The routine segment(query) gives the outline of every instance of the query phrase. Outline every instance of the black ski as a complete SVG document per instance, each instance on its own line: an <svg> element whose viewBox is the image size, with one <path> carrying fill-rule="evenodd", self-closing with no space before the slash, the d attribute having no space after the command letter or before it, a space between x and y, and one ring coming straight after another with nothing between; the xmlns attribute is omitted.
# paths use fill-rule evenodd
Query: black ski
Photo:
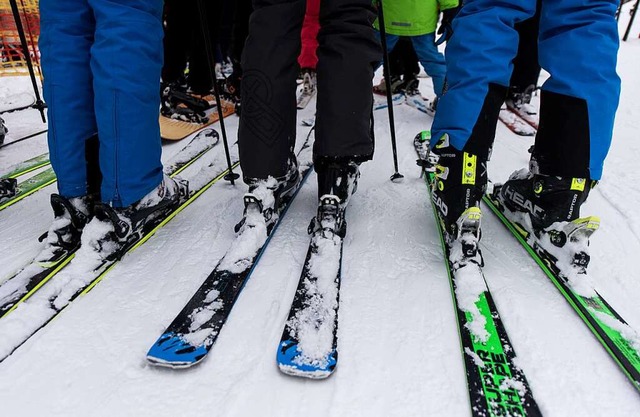
<svg viewBox="0 0 640 417"><path fill-rule="evenodd" d="M294 198L311 171L311 164L301 166L301 179L297 186L280 205L277 219L271 227L261 231L259 227L244 228L238 235L226 253L183 309L153 345L147 354L147 360L154 365L176 368L187 368L199 363L207 356L230 314L235 303L261 257ZM307 139L300 152L310 150L307 135ZM245 199L252 197L248 194ZM261 212L255 215L262 216Z"/></svg>
<svg viewBox="0 0 640 417"><path fill-rule="evenodd" d="M73 249L54 258L39 259L38 257L28 265L17 273L2 282L0 286L0 318L11 312L21 303L26 300L70 262L73 258L78 248ZM197 160L220 141L218 133L211 128L202 132L172 158L165 166L165 173L173 177L177 175Z"/></svg>

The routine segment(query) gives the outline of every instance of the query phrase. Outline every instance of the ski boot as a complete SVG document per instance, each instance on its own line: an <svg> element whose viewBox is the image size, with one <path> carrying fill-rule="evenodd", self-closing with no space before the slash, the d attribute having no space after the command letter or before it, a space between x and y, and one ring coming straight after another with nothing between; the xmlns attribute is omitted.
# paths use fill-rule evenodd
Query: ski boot
<svg viewBox="0 0 640 417"><path fill-rule="evenodd" d="M399 93L399 89L403 82L400 76L391 76L390 82L392 95L393 94ZM386 89L386 83L384 77L377 86L373 86L373 93L380 95L386 95L387 90Z"/></svg>
<svg viewBox="0 0 640 417"><path fill-rule="evenodd" d="M530 104L533 93L536 89L535 84L527 87L524 91L514 88L511 89L505 102L506 107L517 114L530 124L537 128L539 120L539 117L537 108Z"/></svg>
<svg viewBox="0 0 640 417"><path fill-rule="evenodd" d="M14 178L7 178L3 179L0 179L0 202L4 201L15 196L17 191L17 180Z"/></svg>
<svg viewBox="0 0 640 417"><path fill-rule="evenodd" d="M115 208L109 205L101 203L96 205L94 219L88 227L94 229L88 238L90 247L104 260L111 261L117 259L142 238L181 204L186 201L189 195L188 181L177 178L173 179L165 175L160 184L139 201L125 208Z"/></svg>
<svg viewBox="0 0 640 417"><path fill-rule="evenodd" d="M51 194L51 204L54 214L54 220L48 231L38 238L40 242L45 242L45 247L35 259L42 267L50 267L80 247L82 231L92 217L94 202L92 196L86 196L67 199L57 194Z"/></svg>
<svg viewBox="0 0 640 417"><path fill-rule="evenodd" d="M408 80L403 87L403 91L406 97L406 104L419 110L433 117L435 115L436 105L437 107L438 96L434 100L430 100L423 97L418 88L419 80L417 78Z"/></svg>
<svg viewBox="0 0 640 417"><path fill-rule="evenodd" d="M590 259L588 249L590 236L598 229L600 220L594 216L580 219L580 207L586 200L590 190L595 183L583 178L565 178L535 174L526 169L514 172L507 182L494 188L493 195L503 210L504 215L515 225L520 233L539 254L558 267L565 278L575 277L576 274L585 274Z"/></svg>
<svg viewBox="0 0 640 417"><path fill-rule="evenodd" d="M343 163L339 162L321 163L317 164L319 204L317 216L313 218L308 228L309 232L315 245L320 238L331 239L337 243L336 238L342 240L346 233L345 211L351 196L357 191L357 183L360 175L357 163L351 161Z"/></svg>
<svg viewBox="0 0 640 417"><path fill-rule="evenodd" d="M479 156L458 150L449 144L449 136L445 133L432 150L434 154L438 156L438 161L435 167L435 179L431 186L431 193L432 201L439 215L443 231L454 241L458 235L459 229L458 219L471 207L478 208L487 184L486 161Z"/></svg>
<svg viewBox="0 0 640 417"><path fill-rule="evenodd" d="M419 90L419 80L416 78L411 78L413 79L405 80L400 86L400 90L406 94L404 95L411 96L421 96L421 94Z"/></svg>
<svg viewBox="0 0 640 417"><path fill-rule="evenodd" d="M215 104L214 100L212 95L200 95L187 91L186 86L176 83L171 83L163 86L161 97L161 115L168 118L193 123L203 124L209 121L205 112L212 108Z"/></svg>
<svg viewBox="0 0 640 417"><path fill-rule="evenodd" d="M297 159L291 155L287 172L284 176L276 178L270 176L266 179L253 179L245 178L245 182L249 185L249 191L243 197L245 207L242 220L237 224L234 229L237 234L242 234L247 228L266 227L266 233L268 236L278 220L281 207L295 192L301 180Z"/></svg>

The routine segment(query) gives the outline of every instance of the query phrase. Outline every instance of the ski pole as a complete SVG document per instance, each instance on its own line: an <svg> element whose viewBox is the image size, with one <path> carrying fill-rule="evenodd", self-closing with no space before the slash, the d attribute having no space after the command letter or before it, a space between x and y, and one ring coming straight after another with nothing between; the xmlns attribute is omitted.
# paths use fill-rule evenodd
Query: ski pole
<svg viewBox="0 0 640 417"><path fill-rule="evenodd" d="M210 40L210 34L206 18L203 0L198 0L198 10L200 17L200 21L201 29L204 39L205 50L207 58L210 78L213 85L214 93L223 141L229 173L223 177L225 180L230 181L232 185L235 185L235 181L240 175L233 172L227 136L226 132L222 107L217 80L215 75L215 71L212 65L214 61L212 46Z"/></svg>
<svg viewBox="0 0 640 417"><path fill-rule="evenodd" d="M36 101L33 107L39 110L44 124L46 121L44 110L46 106L40 96L30 54L19 11L16 0L10 0L10 3L14 18L20 41L32 84Z"/></svg>
<svg viewBox="0 0 640 417"><path fill-rule="evenodd" d="M385 82L388 109L390 130L393 154L394 167L395 171L393 175L390 177L391 181L399 181L405 177L399 173L398 166L397 150L394 118L393 103L391 88L390 74L388 53L386 37L386 30L384 20L383 8L381 0L376 0L381 38L381 42L383 51L383 74Z"/></svg>
<svg viewBox="0 0 640 417"><path fill-rule="evenodd" d="M623 41L627 41L629 35L631 30L631 28L640 5L640 0L637 0L633 8L630 20L626 29L623 39Z"/></svg>

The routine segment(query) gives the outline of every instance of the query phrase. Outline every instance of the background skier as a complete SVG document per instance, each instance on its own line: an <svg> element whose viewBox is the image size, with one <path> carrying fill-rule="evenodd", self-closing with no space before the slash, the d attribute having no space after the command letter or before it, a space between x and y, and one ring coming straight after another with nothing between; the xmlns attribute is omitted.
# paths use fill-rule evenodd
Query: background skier
<svg viewBox="0 0 640 417"><path fill-rule="evenodd" d="M433 90L436 98L442 94L446 72L446 66L444 56L439 52L435 42L436 31L440 10L443 14L442 27L448 26L456 13L459 4L458 0L428 0L418 2L414 0L382 0L385 16L386 39L389 51L393 50L400 36L410 37L418 59L433 82Z"/></svg>

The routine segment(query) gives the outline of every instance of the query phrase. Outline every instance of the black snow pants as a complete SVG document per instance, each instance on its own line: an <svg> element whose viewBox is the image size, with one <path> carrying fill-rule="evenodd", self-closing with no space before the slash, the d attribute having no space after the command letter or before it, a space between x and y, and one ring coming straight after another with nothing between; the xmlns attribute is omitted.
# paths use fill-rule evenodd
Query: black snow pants
<svg viewBox="0 0 640 417"><path fill-rule="evenodd" d="M249 22L249 34L243 53L242 65L244 73L242 80L242 114L238 133L240 160L245 179L252 178L262 179L270 176L279 177L284 175L295 144L296 118L296 78L299 71L297 60L301 47L301 30L307 0L253 0L254 11ZM372 135L372 81L374 65L381 59L381 50L372 26L375 15L371 0L321 0L317 75L318 83L314 160L316 164L345 160L360 162L372 159L374 146Z"/></svg>
<svg viewBox="0 0 640 417"><path fill-rule="evenodd" d="M517 54L513 61L514 68L512 74L510 82L510 88L513 93L523 93L530 85L537 86L539 76L541 69L538 58L538 38L540 22L540 2L538 1L537 11L533 17L515 25L519 35L519 41Z"/></svg>

